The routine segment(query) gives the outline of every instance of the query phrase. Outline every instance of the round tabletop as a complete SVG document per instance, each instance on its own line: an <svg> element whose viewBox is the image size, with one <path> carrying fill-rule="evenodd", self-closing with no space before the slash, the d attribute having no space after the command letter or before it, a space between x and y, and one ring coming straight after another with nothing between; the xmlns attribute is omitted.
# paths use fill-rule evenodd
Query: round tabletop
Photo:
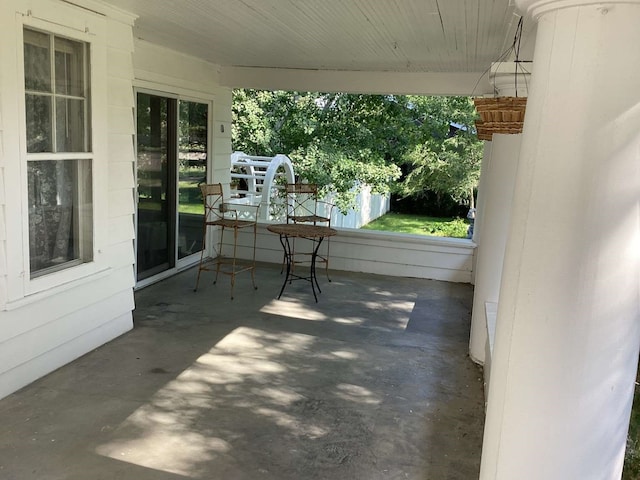
<svg viewBox="0 0 640 480"><path fill-rule="evenodd" d="M337 235L337 230L329 227L307 224L273 224L267 226L267 230L273 233L290 237L302 237L307 238L328 237Z"/></svg>

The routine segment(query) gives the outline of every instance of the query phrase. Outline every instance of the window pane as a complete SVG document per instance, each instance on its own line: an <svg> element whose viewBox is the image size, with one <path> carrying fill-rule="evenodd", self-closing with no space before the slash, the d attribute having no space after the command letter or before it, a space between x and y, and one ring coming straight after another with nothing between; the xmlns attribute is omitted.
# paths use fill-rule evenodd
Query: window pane
<svg viewBox="0 0 640 480"><path fill-rule="evenodd" d="M55 82L57 95L68 95L81 97L85 97L84 74L84 44L55 36Z"/></svg>
<svg viewBox="0 0 640 480"><path fill-rule="evenodd" d="M89 100L88 93L89 89L87 69L89 65L87 44L31 30L24 29L24 57L25 69L27 136L27 151L31 153L52 152L83 152L90 151ZM53 38L55 52L54 65L52 65L50 47ZM52 77L55 77L55 90L51 86Z"/></svg>
<svg viewBox="0 0 640 480"><path fill-rule="evenodd" d="M90 149L89 105L88 62L87 44L24 28L24 53L26 125L27 153L58 152L84 152ZM36 277L93 260L93 234L92 175L91 160L47 160L27 161L29 247L31 276ZM55 51L52 64L51 44Z"/></svg>
<svg viewBox="0 0 640 480"><path fill-rule="evenodd" d="M46 34L26 29L24 31L24 53L25 75L25 86L26 90L46 92L51 92L51 78L50 47L50 36Z"/></svg>
<svg viewBox="0 0 640 480"><path fill-rule="evenodd" d="M91 164L90 160L28 161L29 240L30 258L30 271L33 277L64 268L70 263L74 264L91 261L92 257L92 213Z"/></svg>
<svg viewBox="0 0 640 480"><path fill-rule="evenodd" d="M169 139L169 130L175 131L175 100L153 95L138 93L137 98L138 119L137 124L137 175L138 179L137 224L137 276L138 280L151 276L172 267L175 259L173 253L175 231L170 217L175 215L172 203L176 201L171 191L172 183L176 180L170 169L169 162L176 144ZM172 163L174 169L176 164Z"/></svg>
<svg viewBox="0 0 640 480"><path fill-rule="evenodd" d="M179 109L179 217L178 222L179 230L178 259L202 251L202 225L204 210L199 184L206 183L206 172L208 145L208 105L201 103L181 101Z"/></svg>
<svg viewBox="0 0 640 480"><path fill-rule="evenodd" d="M52 116L51 112L52 106L52 97L48 96L26 94L26 124L27 152L31 153L46 152L51 152L53 149L51 133L52 133Z"/></svg>
<svg viewBox="0 0 640 480"><path fill-rule="evenodd" d="M82 152L87 151L85 144L85 131L84 126L85 122L84 115L84 100L57 98L56 103L56 152Z"/></svg>

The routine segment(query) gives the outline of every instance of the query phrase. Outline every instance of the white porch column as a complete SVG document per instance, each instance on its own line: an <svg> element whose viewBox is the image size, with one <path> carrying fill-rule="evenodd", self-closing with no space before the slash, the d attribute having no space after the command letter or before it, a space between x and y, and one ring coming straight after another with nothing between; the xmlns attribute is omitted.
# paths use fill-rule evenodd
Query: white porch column
<svg viewBox="0 0 640 480"><path fill-rule="evenodd" d="M497 303L500 286L505 248L517 165L521 143L521 135L508 135L494 134L491 142L484 142L492 145L488 155L485 147L479 190L479 197L482 190L482 204L478 198L477 222L480 222L480 238L476 237L474 229L474 240L478 245L476 252L474 301L473 302L469 354L475 362L486 365L485 380L487 380L490 366L486 357L487 345L487 327L485 315L485 302ZM526 96L529 75L519 72L517 82L514 73L518 68L513 62L502 62L492 67L490 80L500 96Z"/></svg>
<svg viewBox="0 0 640 480"><path fill-rule="evenodd" d="M486 202L486 189L485 185L487 181L487 172L490 163L492 142L485 141L483 145L483 154L479 181L477 189L476 210L472 240L478 246L474 252L472 267L472 284L476 286L476 269L479 246L482 236L482 217L479 213L484 211L484 206Z"/></svg>
<svg viewBox="0 0 640 480"><path fill-rule="evenodd" d="M483 184L485 198L482 210L478 209L478 216L482 218L481 229L481 238L477 243L476 279L473 304L470 340L470 357L478 363L484 363L488 360L485 355L487 340L487 328L485 316L485 302L497 303L499 293L508 228L522 134L513 135L493 134L491 154L486 170L482 174L486 175Z"/></svg>
<svg viewBox="0 0 640 480"><path fill-rule="evenodd" d="M518 0L520 8L527 8L539 22L534 58L535 71L531 82L502 279L480 478L484 480L615 480L620 478L640 343L640 53L640 1Z"/></svg>

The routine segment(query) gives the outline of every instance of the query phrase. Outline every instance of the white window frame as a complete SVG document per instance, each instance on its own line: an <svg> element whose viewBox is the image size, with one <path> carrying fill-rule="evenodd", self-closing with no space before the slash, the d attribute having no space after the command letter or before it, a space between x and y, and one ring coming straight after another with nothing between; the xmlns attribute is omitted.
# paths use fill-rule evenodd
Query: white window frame
<svg viewBox="0 0 640 480"><path fill-rule="evenodd" d="M50 162L67 161L86 162L89 172L92 172L93 158L93 153L90 147L91 137L90 110L91 88L89 75L90 65L90 45L86 42L72 40L83 46L83 85L85 85L86 96L80 96L58 93L56 89L55 67L56 55L60 50L56 48L56 39L66 39L66 37L25 27L23 34L27 28L33 32L38 32L47 36L50 54L49 65L51 92L42 92L29 90L29 94L49 98L51 107L51 123L50 127L52 152L26 153L28 173L29 162L42 161ZM90 221L82 220L79 211L83 205L82 200L85 196L84 190L92 190L92 179L90 185L83 184L80 179L76 178L73 193L74 199L73 226L77 231L74 237L78 244L73 250L77 250L77 257L57 265L45 268L29 273L32 279L58 272L85 263L91 262L93 257L93 201L91 193L91 212ZM83 142L82 151L60 151L57 144L59 130L57 110L59 99L74 99L83 101L83 116L84 120L82 136ZM75 169L78 177L82 177L81 173L87 166L76 163Z"/></svg>
<svg viewBox="0 0 640 480"><path fill-rule="evenodd" d="M22 234L22 287L10 289L8 301L20 302L23 297L38 294L50 294L61 289L73 288L92 276L108 270L106 250L107 241L108 149L107 65L106 24L104 18L88 14L84 20L85 29L65 25L64 18L78 21L78 12L74 9L72 18L62 5L60 10L51 13L50 17L17 14L18 19L16 37L19 50L17 65L17 83L19 94L18 103L20 128ZM88 75L90 88L89 96L90 114L86 119L88 125L90 138L85 139L91 147L91 152L47 153L27 153L26 126L26 107L24 79L24 28L29 28L88 44L90 62ZM92 238L90 244L93 252L91 261L57 271L31 278L29 252L28 187L27 160L90 159L92 175Z"/></svg>

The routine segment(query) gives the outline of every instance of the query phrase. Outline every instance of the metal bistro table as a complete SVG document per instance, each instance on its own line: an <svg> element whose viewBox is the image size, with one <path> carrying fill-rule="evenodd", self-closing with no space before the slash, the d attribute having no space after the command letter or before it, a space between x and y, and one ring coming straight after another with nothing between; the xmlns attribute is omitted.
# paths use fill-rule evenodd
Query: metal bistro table
<svg viewBox="0 0 640 480"><path fill-rule="evenodd" d="M306 280L310 282L316 303L318 302L316 291L316 286L319 293L322 293L317 280L315 269L317 256L319 248L324 238L336 235L337 231L333 228L308 224L274 224L266 227L270 232L278 234L283 248L287 266L285 279L278 297L278 300L284 291L286 284L292 280ZM311 254L311 264L308 276L301 276L293 273L293 268L295 260L295 253L290 239L301 238L313 241L313 250Z"/></svg>

